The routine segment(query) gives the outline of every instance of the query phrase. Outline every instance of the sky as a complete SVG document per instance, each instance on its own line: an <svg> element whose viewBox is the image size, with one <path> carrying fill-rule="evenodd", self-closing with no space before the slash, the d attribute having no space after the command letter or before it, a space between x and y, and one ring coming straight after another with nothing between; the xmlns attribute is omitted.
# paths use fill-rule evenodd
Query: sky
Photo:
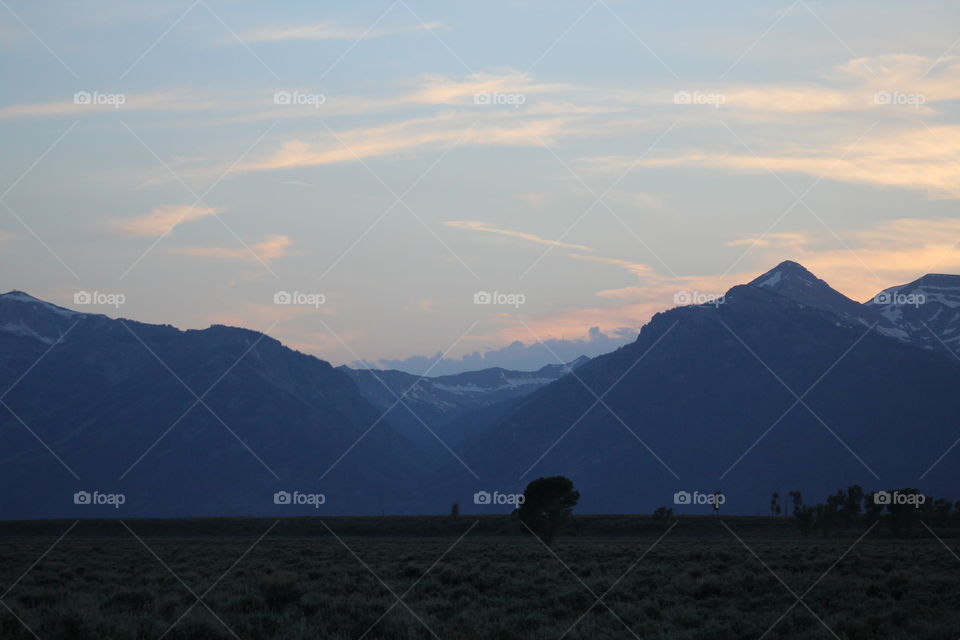
<svg viewBox="0 0 960 640"><path fill-rule="evenodd" d="M615 0L478 2L317 2L0 0L0 288L22 290L68 308L198 329L221 323L263 331L290 346L330 361L437 374L494 366L528 369L609 351L631 340L652 315L686 299L716 295L791 258L857 301L930 272L960 274L960 5L954 2L832 1L638 3Z"/></svg>

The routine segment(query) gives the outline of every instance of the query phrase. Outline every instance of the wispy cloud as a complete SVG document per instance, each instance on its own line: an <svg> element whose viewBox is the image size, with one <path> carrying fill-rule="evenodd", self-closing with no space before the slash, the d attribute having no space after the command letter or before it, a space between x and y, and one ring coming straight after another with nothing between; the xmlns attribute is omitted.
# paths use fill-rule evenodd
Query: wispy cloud
<svg viewBox="0 0 960 640"><path fill-rule="evenodd" d="M898 131L873 133L854 145L854 139L838 140L834 137L808 141L805 145L783 146L763 153L694 151L666 157L643 159L638 163L642 166L677 167L705 167L740 172L765 173L770 171L800 173L845 182L925 191L933 199L951 199L960 197L960 125L929 126L921 124ZM623 166L630 166L634 160L624 160Z"/></svg>
<svg viewBox="0 0 960 640"><path fill-rule="evenodd" d="M103 89L100 94L122 95L122 105L95 100L91 90L91 101L76 100L72 93L58 100L0 106L0 118L78 117L135 112L169 113L206 112L228 125L261 120L312 119L332 116L399 112L418 107L463 107L490 111L489 106L477 105L475 99L480 94L524 96L522 113L511 107L500 110L502 116L533 115L581 115L615 112L623 109L593 103L583 104L570 101L571 96L588 96L597 92L589 87L567 83L538 83L528 74L515 70L506 70L497 73L479 72L468 77L425 74L400 80L371 94L339 93L326 99L319 110L312 103L277 105L274 98L277 92L322 93L322 87L306 84L291 86L258 87L253 90L248 86L226 86L213 89L208 86L169 86L143 92L119 94Z"/></svg>
<svg viewBox="0 0 960 640"><path fill-rule="evenodd" d="M945 104L960 100L960 57L937 59L914 55L898 54L851 60L825 74L823 83L799 86L765 83L721 85L700 91L703 105L698 106L695 94L685 93L691 103L678 105L686 123L699 126L705 131L696 147L675 145L640 159L624 156L594 156L578 161L587 170L616 173L634 165L680 169L701 167L745 173L787 172L807 174L850 183L926 191L931 199L960 198L960 126L946 119ZM711 99L718 108L706 106Z"/></svg>
<svg viewBox="0 0 960 640"><path fill-rule="evenodd" d="M277 27L267 27L255 29L240 34L240 39L247 43L310 40L356 40L371 39L406 33L415 33L429 31L441 31L449 29L446 25L440 22L435 22L405 26L375 28L371 29L346 26L330 22L321 22L308 25L301 25ZM224 38L218 42L225 43L238 43L237 38Z"/></svg>
<svg viewBox="0 0 960 640"><path fill-rule="evenodd" d="M289 254L292 241L287 235L271 235L261 242L246 247L232 248L193 246L172 248L172 252L201 257L237 260L254 260L258 259L268 264Z"/></svg>
<svg viewBox="0 0 960 640"><path fill-rule="evenodd" d="M225 91L216 92L204 89L176 87L141 93L121 93L109 91L82 91L66 96L62 100L12 105L0 107L0 119L103 115L120 115L131 112L190 112L203 111L214 112L230 109L248 108L255 103L248 95L242 99ZM266 97L261 102L266 105Z"/></svg>
<svg viewBox="0 0 960 640"><path fill-rule="evenodd" d="M584 251L592 251L592 248L582 245L568 243L543 237L530 233L502 228L479 221L447 221L442 224L449 227L514 238L534 243L559 247Z"/></svg>
<svg viewBox="0 0 960 640"><path fill-rule="evenodd" d="M636 263L624 260L597 256L589 256L577 254L570 254L569 257L578 260L583 260L620 267L639 277L653 277L657 275L655 269L648 265L641 263Z"/></svg>
<svg viewBox="0 0 960 640"><path fill-rule="evenodd" d="M236 172L271 171L358 161L369 158L396 157L418 151L448 148L455 144L475 146L540 146L554 142L557 136L568 136L587 133L588 129L574 118L520 118L504 119L453 113L444 113L439 115L412 119L380 126L357 128L323 136L320 140L294 139L283 142L279 149L237 167Z"/></svg>
<svg viewBox="0 0 960 640"><path fill-rule="evenodd" d="M223 211L200 206L189 206L172 205L155 208L148 214L127 220L117 220L113 222L113 227L123 234L137 236L157 237L168 233L173 230L176 226L217 214Z"/></svg>

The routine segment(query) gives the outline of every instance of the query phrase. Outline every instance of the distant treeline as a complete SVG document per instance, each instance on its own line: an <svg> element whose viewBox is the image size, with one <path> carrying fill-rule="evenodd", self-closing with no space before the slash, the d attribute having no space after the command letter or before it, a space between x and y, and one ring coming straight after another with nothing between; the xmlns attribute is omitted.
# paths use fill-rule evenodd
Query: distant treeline
<svg viewBox="0 0 960 640"><path fill-rule="evenodd" d="M924 523L941 525L960 524L960 501L955 502L945 499L936 499L913 488L867 492L859 485L853 485L828 496L825 501L814 505L805 504L800 491L790 491L788 495L792 504L792 513L801 532L805 535L812 533L829 534L850 527L871 526L879 522L881 526L887 526L895 536L910 535ZM771 515L781 514L778 493L773 493L771 500Z"/></svg>

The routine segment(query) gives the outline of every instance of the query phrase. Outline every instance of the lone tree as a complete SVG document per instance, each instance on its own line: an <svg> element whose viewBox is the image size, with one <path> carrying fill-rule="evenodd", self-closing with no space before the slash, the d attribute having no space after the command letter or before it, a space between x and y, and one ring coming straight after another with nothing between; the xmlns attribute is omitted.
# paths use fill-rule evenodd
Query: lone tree
<svg viewBox="0 0 960 640"><path fill-rule="evenodd" d="M557 533L570 519L573 508L577 503L581 494L574 487L572 480L562 476L542 477L529 483L524 492L524 501L517 511L520 521L547 544L551 545Z"/></svg>

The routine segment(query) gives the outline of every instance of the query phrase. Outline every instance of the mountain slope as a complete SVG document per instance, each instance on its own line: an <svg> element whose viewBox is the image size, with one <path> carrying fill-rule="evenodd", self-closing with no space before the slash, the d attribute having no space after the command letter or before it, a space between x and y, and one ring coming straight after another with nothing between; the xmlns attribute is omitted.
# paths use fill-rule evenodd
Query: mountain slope
<svg viewBox="0 0 960 640"><path fill-rule="evenodd" d="M788 298L806 307L825 311L834 315L838 321L851 326L875 327L879 333L902 340L909 340L909 334L901 327L893 323L885 316L869 306L857 302L835 290L800 264L792 261L784 261L769 271L750 282L750 286L766 290Z"/></svg>
<svg viewBox="0 0 960 640"><path fill-rule="evenodd" d="M911 340L929 349L946 352L960 350L960 275L928 274L909 284L887 288L864 305L877 312L889 322L909 335Z"/></svg>
<svg viewBox="0 0 960 640"><path fill-rule="evenodd" d="M420 460L413 447L394 431L345 374L318 359L287 349L275 340L253 331L217 326L194 332L71 312L16 292L0 297L0 388L7 391L0 406L0 482L29 490L3 493L2 518L92 515L91 507L76 507L71 497L76 490L125 493L124 515L221 515L289 513L294 509L273 505L273 493L280 490L324 493L327 507L339 513L368 513L399 500Z"/></svg>
<svg viewBox="0 0 960 640"><path fill-rule="evenodd" d="M854 314L854 307L814 285L798 285L808 293L804 304L783 294L784 284L762 279L754 284L732 288L724 304L684 307L658 314L642 330L636 342L587 363L576 372L531 394L510 415L464 446L461 458L482 478L478 483L454 462L440 472L434 484L451 487L444 499L478 490L513 490L542 475L563 474L572 478L582 493L581 508L593 512L641 512L672 503L674 491L725 492L727 509L741 513L764 512L771 491L797 489L814 498L855 482L867 486L915 486L952 495L958 479L957 467L946 458L920 481L920 476L951 446L958 434L960 362L872 330Z"/></svg>
<svg viewBox="0 0 960 640"><path fill-rule="evenodd" d="M295 508L272 503L276 490L324 493L323 508L301 507L299 514L444 513L457 501L466 512L503 509L469 504L474 491L517 492L538 475L571 476L582 494L579 510L589 512L649 512L661 505L697 512L705 507L672 505L675 491L724 492L729 513L765 513L771 492L800 489L811 501L854 482L869 488L907 486L957 499L960 403L960 361L946 345L957 346L960 277L933 275L887 291L873 302L858 305L799 265L787 262L726 294L723 304L681 307L655 315L632 344L591 360L524 373L495 369L424 379L397 371L352 371L291 350L257 332L219 326L196 332L73 312L16 292L0 296L0 479L10 490L0 493L0 518L276 514L297 513ZM73 505L73 491L122 492L128 499L122 510ZM406 392L410 409L393 403Z"/></svg>
<svg viewBox="0 0 960 640"><path fill-rule="evenodd" d="M403 434L418 445L429 448L431 453L441 455L442 446L436 438L451 446L470 434L476 421L465 419L467 414L499 403L526 395L544 385L554 381L588 361L588 357L581 357L567 364L547 365L533 372L507 370L499 367L434 377L423 377L396 370L352 369L344 366L339 368L353 378L363 395Z"/></svg>

